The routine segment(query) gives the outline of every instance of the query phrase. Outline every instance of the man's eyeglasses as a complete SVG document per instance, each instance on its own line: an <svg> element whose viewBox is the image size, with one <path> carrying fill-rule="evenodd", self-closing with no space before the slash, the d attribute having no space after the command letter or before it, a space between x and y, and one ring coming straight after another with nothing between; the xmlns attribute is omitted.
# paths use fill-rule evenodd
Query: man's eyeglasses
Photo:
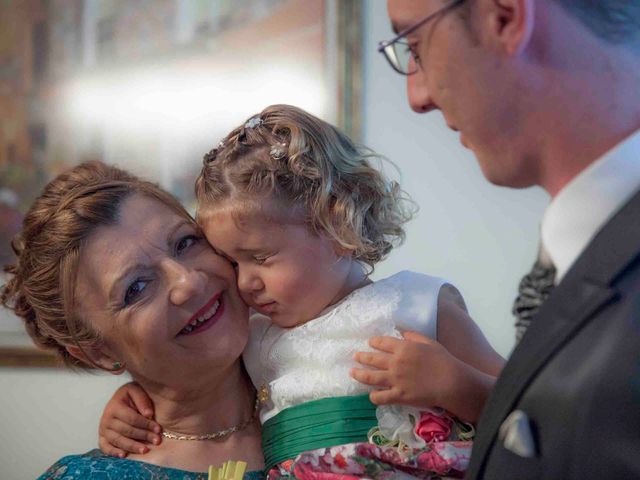
<svg viewBox="0 0 640 480"><path fill-rule="evenodd" d="M397 36L390 40L380 42L378 46L378 51L383 54L393 69L397 72L404 75L410 75L416 73L419 67L415 53L406 41L401 40L434 18L448 10L462 3L465 0L454 0L446 5L425 17L415 24L401 31ZM409 61L414 57L413 64Z"/></svg>

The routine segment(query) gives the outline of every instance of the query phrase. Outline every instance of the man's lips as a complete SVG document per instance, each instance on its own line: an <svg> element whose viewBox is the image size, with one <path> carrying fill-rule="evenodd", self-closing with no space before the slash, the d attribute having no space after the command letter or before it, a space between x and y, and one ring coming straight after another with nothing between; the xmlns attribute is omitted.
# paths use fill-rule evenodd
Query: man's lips
<svg viewBox="0 0 640 480"><path fill-rule="evenodd" d="M200 309L188 320L185 326L177 335L192 335L206 330L215 324L224 312L224 305L222 299L222 291L216 294Z"/></svg>

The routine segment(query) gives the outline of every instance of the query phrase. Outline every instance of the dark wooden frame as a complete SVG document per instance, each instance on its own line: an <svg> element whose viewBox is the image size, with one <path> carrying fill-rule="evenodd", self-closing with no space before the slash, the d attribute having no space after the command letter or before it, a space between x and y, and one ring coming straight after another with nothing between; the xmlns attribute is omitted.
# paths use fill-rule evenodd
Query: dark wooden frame
<svg viewBox="0 0 640 480"><path fill-rule="evenodd" d="M361 141L362 133L361 113L362 103L363 78L362 69L363 30L363 7L362 0L337 0L338 11L337 15L338 27L337 25L338 55L337 61L339 81L337 123L350 137L357 141Z"/></svg>
<svg viewBox="0 0 640 480"><path fill-rule="evenodd" d="M54 354L32 347L0 347L0 367L14 367L43 368L58 367L61 365L59 360Z"/></svg>

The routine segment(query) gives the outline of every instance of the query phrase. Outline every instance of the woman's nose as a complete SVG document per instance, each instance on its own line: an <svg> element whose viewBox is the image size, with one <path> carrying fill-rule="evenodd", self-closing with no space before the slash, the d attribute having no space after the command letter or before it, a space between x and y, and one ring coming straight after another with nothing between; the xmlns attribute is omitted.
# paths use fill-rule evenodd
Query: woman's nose
<svg viewBox="0 0 640 480"><path fill-rule="evenodd" d="M180 263L172 259L166 261L164 266L170 288L169 293L171 303L175 305L182 305L190 299L197 295L204 293L207 281L206 276L203 272Z"/></svg>
<svg viewBox="0 0 640 480"><path fill-rule="evenodd" d="M410 106L416 113L427 113L435 109L435 107L428 88L425 74L421 68L418 68L417 72L407 76L407 95Z"/></svg>

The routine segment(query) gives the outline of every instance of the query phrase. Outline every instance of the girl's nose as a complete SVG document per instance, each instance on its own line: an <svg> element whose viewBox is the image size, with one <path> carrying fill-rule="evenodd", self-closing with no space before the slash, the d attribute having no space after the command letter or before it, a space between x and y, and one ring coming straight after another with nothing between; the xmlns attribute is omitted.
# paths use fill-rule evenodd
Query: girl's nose
<svg viewBox="0 0 640 480"><path fill-rule="evenodd" d="M237 271L238 287L241 293L254 293L263 289L264 289L264 284L259 276L254 273L249 269L239 267Z"/></svg>

